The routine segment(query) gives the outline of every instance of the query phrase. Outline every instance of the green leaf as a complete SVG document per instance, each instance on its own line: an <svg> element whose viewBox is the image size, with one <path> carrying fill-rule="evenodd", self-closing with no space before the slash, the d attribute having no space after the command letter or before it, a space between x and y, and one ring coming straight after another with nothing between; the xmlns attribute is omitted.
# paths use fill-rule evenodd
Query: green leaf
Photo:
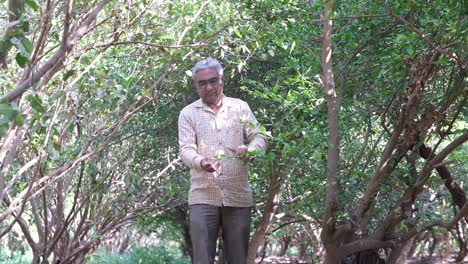
<svg viewBox="0 0 468 264"><path fill-rule="evenodd" d="M36 11L36 12L40 10L40 6L33 0L25 0L25 4L27 5L35 11Z"/></svg>
<svg viewBox="0 0 468 264"><path fill-rule="evenodd" d="M30 56L30 52L32 49L32 43L29 47L30 42L25 45L24 44L22 40L16 37L12 37L10 40L10 41L19 51L22 57L29 58ZM21 37L22 39L24 38L22 37Z"/></svg>
<svg viewBox="0 0 468 264"><path fill-rule="evenodd" d="M433 64L438 65L445 64L449 62L450 61L449 58L445 57L442 57L437 60L438 61L433 62Z"/></svg>
<svg viewBox="0 0 468 264"><path fill-rule="evenodd" d="M46 112L46 110L42 105L42 101L39 96L35 95L32 95L28 97L28 101L30 102L33 109L37 111L42 113Z"/></svg>
<svg viewBox="0 0 468 264"><path fill-rule="evenodd" d="M0 117L0 136L3 136L8 129L8 125L6 124L2 124L1 121L2 120Z"/></svg>
<svg viewBox="0 0 468 264"><path fill-rule="evenodd" d="M21 41L24 47L28 54L28 58L29 57L33 50L33 45L31 41L25 36L23 36L22 38L21 36Z"/></svg>
<svg viewBox="0 0 468 264"><path fill-rule="evenodd" d="M66 72L63 78L64 82L65 81L71 77L75 75L76 71L74 70L70 70Z"/></svg>
<svg viewBox="0 0 468 264"><path fill-rule="evenodd" d="M18 126L22 126L23 125L25 120L25 116L23 115L17 115L15 119L15 122Z"/></svg>
<svg viewBox="0 0 468 264"><path fill-rule="evenodd" d="M21 68L24 68L28 62L29 60L28 58L21 55L21 53L17 53L16 58L15 56L16 61Z"/></svg>
<svg viewBox="0 0 468 264"><path fill-rule="evenodd" d="M16 105L8 104L0 104L0 118L2 118L4 119L3 123L8 122L13 119L18 115L19 111L19 110Z"/></svg>
<svg viewBox="0 0 468 264"><path fill-rule="evenodd" d="M0 126L8 125L9 121L8 119L4 117L0 117Z"/></svg>
<svg viewBox="0 0 468 264"><path fill-rule="evenodd" d="M25 20L21 22L22 29L24 32L28 32L30 29L30 25L29 21L28 21Z"/></svg>
<svg viewBox="0 0 468 264"><path fill-rule="evenodd" d="M292 53L296 45L296 43L294 40L293 43L291 45L289 53L290 55Z"/></svg>
<svg viewBox="0 0 468 264"><path fill-rule="evenodd" d="M242 35L238 29L234 29L235 34L240 38L242 38Z"/></svg>

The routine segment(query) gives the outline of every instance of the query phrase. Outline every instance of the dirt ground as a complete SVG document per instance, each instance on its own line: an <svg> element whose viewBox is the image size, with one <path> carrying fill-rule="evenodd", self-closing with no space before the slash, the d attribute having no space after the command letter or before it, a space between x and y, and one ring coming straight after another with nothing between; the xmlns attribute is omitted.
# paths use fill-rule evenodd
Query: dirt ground
<svg viewBox="0 0 468 264"><path fill-rule="evenodd" d="M454 257L450 259L443 259L439 257L433 257L431 258L425 258L419 259L413 258L406 263L409 264L448 264L457 263L464 264L468 264L468 257L462 262L456 262L454 261L455 257Z"/></svg>
<svg viewBox="0 0 468 264"><path fill-rule="evenodd" d="M266 257L268 258L264 258L261 262L261 259L257 259L255 263L261 264L259 263L266 264L310 264L314 262L303 260L301 260L297 258L291 257ZM433 258L423 258L421 259L413 258L408 261L407 264L449 264L456 263L453 258L448 260L444 260L440 258L436 257L431 257ZM460 264L468 264L468 257L462 262L457 262Z"/></svg>

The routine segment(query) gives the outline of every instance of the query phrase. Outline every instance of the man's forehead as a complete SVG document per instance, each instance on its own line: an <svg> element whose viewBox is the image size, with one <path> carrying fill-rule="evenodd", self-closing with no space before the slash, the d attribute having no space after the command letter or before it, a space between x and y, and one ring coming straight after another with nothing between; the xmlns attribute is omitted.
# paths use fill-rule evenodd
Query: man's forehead
<svg viewBox="0 0 468 264"><path fill-rule="evenodd" d="M221 77L222 75L223 74L217 71L219 70L213 69L203 69L196 72L195 79L198 80L204 79L202 80L210 79L214 77Z"/></svg>

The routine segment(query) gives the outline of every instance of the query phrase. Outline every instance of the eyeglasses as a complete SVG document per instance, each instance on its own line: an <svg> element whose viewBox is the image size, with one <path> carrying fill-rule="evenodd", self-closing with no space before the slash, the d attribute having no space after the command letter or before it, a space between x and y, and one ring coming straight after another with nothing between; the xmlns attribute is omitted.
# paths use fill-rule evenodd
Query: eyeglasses
<svg viewBox="0 0 468 264"><path fill-rule="evenodd" d="M201 88L206 88L209 83L212 87L217 87L219 84L219 77L214 77L207 80L201 80L197 82L198 87Z"/></svg>

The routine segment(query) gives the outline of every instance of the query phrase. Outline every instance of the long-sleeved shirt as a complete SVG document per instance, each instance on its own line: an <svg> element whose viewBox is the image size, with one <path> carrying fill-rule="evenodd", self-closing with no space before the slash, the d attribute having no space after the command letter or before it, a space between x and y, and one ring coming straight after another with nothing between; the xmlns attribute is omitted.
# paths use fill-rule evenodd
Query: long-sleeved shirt
<svg viewBox="0 0 468 264"><path fill-rule="evenodd" d="M267 140L259 134L258 123L247 103L241 100L224 96L222 108L216 113L200 99L185 107L180 113L178 122L180 154L181 159L191 170L191 181L189 195L189 204L207 204L216 206L249 207L253 205L252 193L248 180L246 164L235 155L235 149L244 144L248 145L249 151L262 149L267 150ZM205 158L220 160L220 166L217 171L210 173L205 171L201 168L200 161Z"/></svg>

